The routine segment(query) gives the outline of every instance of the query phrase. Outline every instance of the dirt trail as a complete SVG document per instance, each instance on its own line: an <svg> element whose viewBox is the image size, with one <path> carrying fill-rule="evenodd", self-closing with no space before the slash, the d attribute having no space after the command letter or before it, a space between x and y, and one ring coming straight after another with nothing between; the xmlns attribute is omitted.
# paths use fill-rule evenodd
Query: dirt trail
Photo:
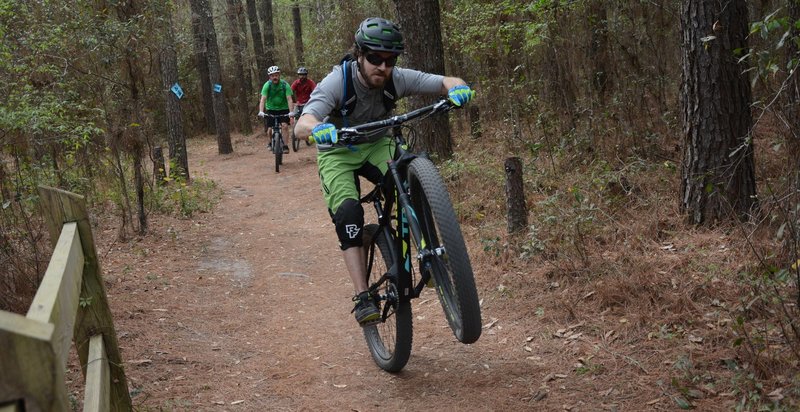
<svg viewBox="0 0 800 412"><path fill-rule="evenodd" d="M315 149L303 145L298 153L286 154L280 175L275 173L262 137L236 137L234 155L219 156L213 139L192 140L189 150L193 175L214 180L225 194L215 213L188 220L153 217L150 237L128 244L113 244L110 231L98 235L107 245L104 267L121 346L135 403L140 410L451 410L501 410L529 408L542 377L540 369L520 351L512 357L497 345L496 326L473 345L458 344L447 326L438 302L432 292L413 303L415 330L412 356L404 371L398 374L384 373L372 361L360 330L350 313L352 291L320 192L315 162ZM519 336L503 338L524 342L523 330Z"/></svg>

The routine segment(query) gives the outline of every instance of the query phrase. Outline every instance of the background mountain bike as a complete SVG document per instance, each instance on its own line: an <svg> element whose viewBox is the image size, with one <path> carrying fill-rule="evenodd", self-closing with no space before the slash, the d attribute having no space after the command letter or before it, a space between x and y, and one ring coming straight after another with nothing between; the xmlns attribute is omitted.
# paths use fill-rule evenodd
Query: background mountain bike
<svg viewBox="0 0 800 412"><path fill-rule="evenodd" d="M292 128L291 136L292 146L294 152L298 152L300 145L300 139L295 136L294 128ZM303 109L304 105L297 104L294 111L295 124L302 114ZM306 140L305 142L307 146L311 145L310 141Z"/></svg>
<svg viewBox="0 0 800 412"><path fill-rule="evenodd" d="M472 269L463 236L448 193L435 165L426 157L412 153L414 130L403 123L448 111L454 107L448 100L441 100L435 104L384 120L338 130L339 145L357 144L369 132L391 129L396 151L386 174L373 190L361 199L361 203L372 203L378 222L366 225L364 231L364 245L368 248L367 267L369 290L381 310L381 320L375 324L363 327L363 332L373 358L377 365L389 372L399 372L409 360L412 343L412 319L411 300L418 297L426 286L435 288L449 325L458 340L466 344L476 342L481 333L481 319L479 302ZM408 142L402 132L405 127L412 132Z"/></svg>
<svg viewBox="0 0 800 412"><path fill-rule="evenodd" d="M272 134L269 145L270 145L270 149L275 156L275 172L279 174L284 152L283 148L285 144L282 135L280 124L281 120L288 119L288 115L273 115L266 113L264 117L266 124L271 124Z"/></svg>

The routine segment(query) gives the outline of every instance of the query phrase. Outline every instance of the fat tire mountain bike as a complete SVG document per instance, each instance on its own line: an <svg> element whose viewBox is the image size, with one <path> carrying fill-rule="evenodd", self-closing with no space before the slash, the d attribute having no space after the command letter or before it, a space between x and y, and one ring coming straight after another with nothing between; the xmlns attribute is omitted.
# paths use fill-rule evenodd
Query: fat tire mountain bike
<svg viewBox="0 0 800 412"><path fill-rule="evenodd" d="M405 366L410 356L412 344L412 317L411 300L419 297L425 286L434 287L450 327L458 341L467 344L476 342L480 336L482 327L479 301L472 268L462 233L447 190L435 165L424 155L415 154L403 135L403 127L415 131L405 123L448 111L454 107L448 100L444 99L432 105L384 120L338 130L339 145L356 145L368 133L391 129L396 150L387 172L371 192L361 198L361 203L372 203L378 223L366 224L364 230L364 246L367 250L367 276L368 290L380 309L381 317L378 322L362 327L372 357L378 366L389 372L398 372Z"/></svg>
<svg viewBox="0 0 800 412"><path fill-rule="evenodd" d="M289 115L274 115L266 113L264 116L265 121L272 122L271 129L272 127L272 134L270 142L271 150L275 157L275 172L279 174L284 152L283 148L285 144L283 138L280 125L280 120L284 119L288 119Z"/></svg>

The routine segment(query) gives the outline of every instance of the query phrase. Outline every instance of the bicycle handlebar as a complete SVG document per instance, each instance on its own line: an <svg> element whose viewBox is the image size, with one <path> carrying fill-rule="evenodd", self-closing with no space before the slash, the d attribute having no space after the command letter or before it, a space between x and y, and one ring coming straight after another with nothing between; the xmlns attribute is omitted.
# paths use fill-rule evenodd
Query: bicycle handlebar
<svg viewBox="0 0 800 412"><path fill-rule="evenodd" d="M454 108L458 108L449 99L443 98L431 105L420 108L404 114L398 115L382 120L366 123L356 126L337 129L337 133L339 137L336 145L348 145L358 143L361 138L370 132L399 126L409 121L414 120L420 117L448 111ZM311 144L315 142L313 136L309 136L308 139Z"/></svg>
<svg viewBox="0 0 800 412"><path fill-rule="evenodd" d="M275 114L266 113L262 116L260 116L258 117L265 118L275 118L279 119L284 118L289 118L290 116L290 114L274 115Z"/></svg>

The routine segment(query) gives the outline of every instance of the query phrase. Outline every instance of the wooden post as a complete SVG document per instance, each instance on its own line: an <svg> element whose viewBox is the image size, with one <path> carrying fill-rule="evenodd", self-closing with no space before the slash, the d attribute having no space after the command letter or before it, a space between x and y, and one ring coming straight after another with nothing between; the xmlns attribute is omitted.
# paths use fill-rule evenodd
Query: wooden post
<svg viewBox="0 0 800 412"><path fill-rule="evenodd" d="M153 169L153 174L155 182L158 186L162 186L166 184L166 165L162 146L157 146L152 149Z"/></svg>
<svg viewBox="0 0 800 412"><path fill-rule="evenodd" d="M505 164L506 180L505 186L507 209L507 219L508 233L511 234L519 232L527 227L527 210L524 192L522 163L519 157L506 158Z"/></svg>
<svg viewBox="0 0 800 412"><path fill-rule="evenodd" d="M84 262L78 231L75 222L70 222L64 226L44 276L26 316L28 319L54 325L54 331L50 342L56 361L56 368L65 369L69 352L73 339L74 327L79 300Z"/></svg>
<svg viewBox="0 0 800 412"><path fill-rule="evenodd" d="M0 358L0 402L13 402L24 401L24 411L70 411L65 382L64 368L51 343L55 332L55 325L27 318L18 314L0 311L0 347L2 351Z"/></svg>
<svg viewBox="0 0 800 412"><path fill-rule="evenodd" d="M111 377L111 411L131 411L132 406L112 318L103 281L92 232L83 196L50 187L40 186L39 191L43 211L53 245L58 239L64 223L76 221L84 256L83 281L80 295L86 304L79 306L74 329L74 340L84 375L86 377L90 337L102 333L109 361Z"/></svg>
<svg viewBox="0 0 800 412"><path fill-rule="evenodd" d="M102 335L91 336L89 354L89 359L87 368L85 394L84 399L84 412L102 412L109 409L110 402L109 398L110 390L110 381L109 366Z"/></svg>

